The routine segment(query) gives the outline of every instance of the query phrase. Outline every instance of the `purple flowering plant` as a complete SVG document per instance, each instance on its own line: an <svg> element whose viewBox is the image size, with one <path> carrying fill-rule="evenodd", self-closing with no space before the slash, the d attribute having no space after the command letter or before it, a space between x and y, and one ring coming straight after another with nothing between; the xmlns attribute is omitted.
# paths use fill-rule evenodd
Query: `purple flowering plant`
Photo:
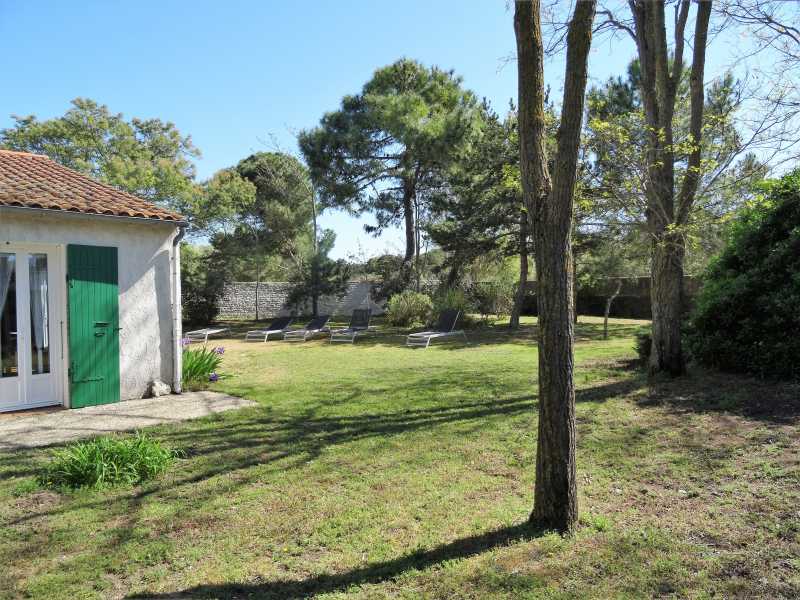
<svg viewBox="0 0 800 600"><path fill-rule="evenodd" d="M224 350L221 346L214 348L204 346L193 348L186 348L183 352L183 360L182 379L185 389L201 389L207 386L209 382L217 382L220 378L219 370L223 359Z"/></svg>

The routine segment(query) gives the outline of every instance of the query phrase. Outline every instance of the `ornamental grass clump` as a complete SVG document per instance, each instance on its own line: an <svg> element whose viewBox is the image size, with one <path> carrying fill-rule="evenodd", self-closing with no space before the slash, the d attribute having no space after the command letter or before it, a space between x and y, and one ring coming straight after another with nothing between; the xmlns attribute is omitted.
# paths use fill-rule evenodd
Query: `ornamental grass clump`
<svg viewBox="0 0 800 600"><path fill-rule="evenodd" d="M219 378L218 370L222 362L222 358L224 353L224 348L220 347L213 348L204 347L197 349L186 348L183 353L183 357L182 378L184 386L188 389L196 389L204 387L210 382L216 382Z"/></svg>
<svg viewBox="0 0 800 600"><path fill-rule="evenodd" d="M154 478L166 471L181 453L165 446L158 441L142 433L138 433L132 437L101 437L72 444L55 452L39 478L41 484L46 487L61 488L89 488L100 489L117 486L132 486Z"/></svg>

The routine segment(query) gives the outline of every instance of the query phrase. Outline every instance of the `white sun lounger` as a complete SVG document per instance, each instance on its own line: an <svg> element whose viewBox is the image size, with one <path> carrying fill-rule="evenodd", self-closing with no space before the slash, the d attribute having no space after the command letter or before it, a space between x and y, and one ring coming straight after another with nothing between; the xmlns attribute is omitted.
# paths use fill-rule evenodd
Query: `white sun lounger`
<svg viewBox="0 0 800 600"><path fill-rule="evenodd" d="M337 342L342 342L353 343L359 335L363 335L370 332L371 309L354 309L352 314L350 323L347 328L337 329L331 330L330 343Z"/></svg>
<svg viewBox="0 0 800 600"><path fill-rule="evenodd" d="M223 333L228 332L229 328L205 328L184 333L185 337L191 342L200 342L207 343L209 338L209 337Z"/></svg>
<svg viewBox="0 0 800 600"><path fill-rule="evenodd" d="M407 347L421 347L428 348L433 340L443 340L461 336L466 343L467 339L465 330L456 330L455 328L461 313L457 310L448 309L441 312L436 326L432 330L408 334L406 342Z"/></svg>
<svg viewBox="0 0 800 600"><path fill-rule="evenodd" d="M246 333L245 337L245 341L261 341L265 342L269 340L270 335L277 336L283 336L286 332L293 321L293 317L278 317L271 322L267 328L258 330L251 330Z"/></svg>

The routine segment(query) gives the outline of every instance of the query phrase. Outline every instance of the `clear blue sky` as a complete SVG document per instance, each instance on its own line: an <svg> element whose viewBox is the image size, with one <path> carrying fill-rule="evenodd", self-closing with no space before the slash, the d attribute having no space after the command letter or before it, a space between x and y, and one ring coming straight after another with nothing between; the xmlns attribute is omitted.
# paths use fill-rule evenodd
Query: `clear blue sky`
<svg viewBox="0 0 800 600"><path fill-rule="evenodd" d="M516 97L516 65L505 61L515 48L511 13L505 0L303 1L141 1L132 2L0 0L0 69L4 85L0 97L0 128L11 125L10 114L35 114L42 119L62 114L75 96L90 97L129 117L156 117L174 122L203 151L197 170L201 180L255 151L266 149L272 136L286 150L296 151L293 131L314 126L325 111L335 109L344 94L357 92L375 69L404 56L455 70L476 94L487 97L498 111L504 112L510 99ZM392 230L377 240L365 234L359 221L341 213L324 214L321 224L337 231L336 257L344 257L360 246L369 254L402 247L400 233ZM623 71L634 50L631 42L608 43L595 44L590 67L591 80L598 82ZM557 99L564 64L557 59L548 66L547 78ZM724 65L726 53L716 49L709 56L711 74Z"/></svg>

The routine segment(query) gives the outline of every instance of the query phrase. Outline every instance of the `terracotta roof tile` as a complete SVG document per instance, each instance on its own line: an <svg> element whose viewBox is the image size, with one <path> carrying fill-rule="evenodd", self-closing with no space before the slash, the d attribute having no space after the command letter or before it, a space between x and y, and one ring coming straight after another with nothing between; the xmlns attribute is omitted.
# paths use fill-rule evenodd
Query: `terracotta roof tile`
<svg viewBox="0 0 800 600"><path fill-rule="evenodd" d="M85 175L61 165L42 155L0 149L0 206L21 207L126 217L135 217L167 221L183 221L183 216L159 207L134 195L96 181Z"/></svg>

